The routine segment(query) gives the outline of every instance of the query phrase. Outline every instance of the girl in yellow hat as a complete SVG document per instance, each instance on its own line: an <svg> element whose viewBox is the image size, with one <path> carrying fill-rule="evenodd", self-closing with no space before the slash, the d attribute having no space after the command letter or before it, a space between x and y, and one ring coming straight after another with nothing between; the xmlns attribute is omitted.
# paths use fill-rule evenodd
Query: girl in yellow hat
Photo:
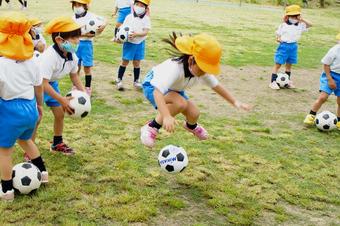
<svg viewBox="0 0 340 226"><path fill-rule="evenodd" d="M70 17L63 17L63 16L54 19L47 24L45 28L45 32L50 35L54 44L46 49L46 51L39 57L40 67L40 72L43 78L44 94L44 101L48 107L50 107L54 116L54 132L53 141L50 150L53 152L58 152L67 155L73 155L75 151L63 142L63 138L64 116L65 112L73 115L73 110L70 106L69 98L62 96L60 93L58 81L68 75L76 89L86 92L82 84L78 75L78 59L75 53L78 45L81 34L80 26Z"/></svg>
<svg viewBox="0 0 340 226"><path fill-rule="evenodd" d="M139 80L140 74L140 63L145 57L145 44L147 36L151 28L151 21L148 13L149 9L150 0L135 0L133 7L133 12L125 18L124 22L122 26L125 27L129 27L129 31L128 41L123 43L122 60L121 64L118 70L118 77L116 80L117 89L120 91L124 90L123 82L123 78L126 68L131 60L133 62L134 72L134 82L133 84L136 89L141 90L142 86Z"/></svg>
<svg viewBox="0 0 340 226"><path fill-rule="evenodd" d="M42 115L42 77L39 72L39 68L33 56L33 44L29 32L31 25L29 21L23 14L11 12L7 14L0 16L0 129L0 170L1 176L0 199L10 201L14 199L14 194L12 176L12 154L14 150L14 146L16 142L23 148L25 152L30 158L33 164L38 167L42 174L42 183L48 183L48 174L44 163L37 147L31 139L34 130L39 117Z"/></svg>
<svg viewBox="0 0 340 226"><path fill-rule="evenodd" d="M213 90L236 108L246 110L250 110L250 106L241 102L236 100L227 90L220 85L216 77L220 72L220 60L222 51L220 45L214 37L206 34L200 34L192 37L188 36L177 37L175 33L168 39L164 41L171 45L180 55L176 57L169 59L160 64L155 66L147 75L143 83L143 91L145 96L158 112L157 116L152 120L141 128L141 140L144 145L148 147L153 147L159 130L162 126L169 132L173 132L175 128L175 116L180 113L184 115L187 121L184 124L184 128L195 135L198 139L203 140L208 139L208 133L202 126L197 123L200 115L198 108L189 98L184 91L193 86L199 82L202 82Z"/></svg>
<svg viewBox="0 0 340 226"><path fill-rule="evenodd" d="M91 0L71 0L72 6L73 12L74 10L74 15L73 19L82 27L82 35L80 38L80 43L78 49L76 53L79 59L78 66L79 64L79 69L78 73L80 73L82 64L84 68L85 78L85 84L86 92L91 96L92 91L91 87L92 77L92 67L94 66L93 61L93 40L95 36L103 32L107 24L104 18L96 15L88 11ZM93 31L88 29L91 25L91 23L96 23L100 24L97 29Z"/></svg>
<svg viewBox="0 0 340 226"><path fill-rule="evenodd" d="M271 77L271 81L269 85L270 88L276 90L281 89L276 82L278 70L280 69L281 65L285 64L285 73L291 78L291 70L292 64L296 64L298 60L298 54L297 56L298 46L297 42L301 37L303 32L307 31L308 28L312 26L311 23L301 18L301 10L300 6L296 5L292 5L285 8L284 22L281 24L276 32L277 37L277 41L279 44L274 57L275 65L273 69ZM295 88L291 80L287 88Z"/></svg>
<svg viewBox="0 0 340 226"><path fill-rule="evenodd" d="M321 107L327 100L329 96L333 93L337 98L337 115L338 121L336 125L339 130L340 128L340 33L336 36L337 44L332 47L322 59L321 61L323 65L323 72L320 78L320 86L319 88L320 94L318 98L314 103L311 109L309 114L305 117L304 124L309 126L314 125L317 112Z"/></svg>

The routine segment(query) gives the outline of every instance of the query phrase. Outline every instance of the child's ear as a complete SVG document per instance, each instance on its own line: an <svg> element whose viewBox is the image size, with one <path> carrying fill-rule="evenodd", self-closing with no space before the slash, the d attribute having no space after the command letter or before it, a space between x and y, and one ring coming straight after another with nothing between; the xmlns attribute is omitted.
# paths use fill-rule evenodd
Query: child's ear
<svg viewBox="0 0 340 226"><path fill-rule="evenodd" d="M58 35L55 39L55 40L57 44L61 44L63 41L63 39L59 36Z"/></svg>

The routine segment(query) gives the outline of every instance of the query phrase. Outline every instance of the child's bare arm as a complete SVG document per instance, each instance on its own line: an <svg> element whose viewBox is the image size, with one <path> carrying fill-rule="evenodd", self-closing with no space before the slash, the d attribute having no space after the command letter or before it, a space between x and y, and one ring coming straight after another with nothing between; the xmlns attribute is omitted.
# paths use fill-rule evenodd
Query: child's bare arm
<svg viewBox="0 0 340 226"><path fill-rule="evenodd" d="M131 32L133 33L129 34L129 38L132 39L136 37L143 37L147 35L148 35L148 34L150 30L151 29L143 29L143 32L138 33L136 32Z"/></svg>
<svg viewBox="0 0 340 226"><path fill-rule="evenodd" d="M330 71L331 73L330 65L324 64L324 71L326 75L328 80L328 84L330 88L334 90L335 89L337 88L336 84L333 78L332 77Z"/></svg>
<svg viewBox="0 0 340 226"><path fill-rule="evenodd" d="M113 17L116 16L116 15L118 11L118 7L115 7L115 8L112 14Z"/></svg>
<svg viewBox="0 0 340 226"><path fill-rule="evenodd" d="M245 110L247 111L251 110L251 106L250 106L247 104L245 104L237 100L236 99L231 93L222 86L220 85L215 86L217 87L212 88L215 92L221 96L227 101L235 107L239 109Z"/></svg>
<svg viewBox="0 0 340 226"><path fill-rule="evenodd" d="M308 28L312 27L312 23L307 20L303 19L300 15L299 19L301 23L302 22L305 23L307 28Z"/></svg>
<svg viewBox="0 0 340 226"><path fill-rule="evenodd" d="M162 117L163 121L163 126L165 130L169 132L173 132L175 128L175 120L171 115L168 108L164 98L164 95L156 88L155 87L154 94L154 98L157 105L158 110Z"/></svg>
<svg viewBox="0 0 340 226"><path fill-rule="evenodd" d="M74 86L79 90L85 92L85 89L77 73L70 73L70 78Z"/></svg>

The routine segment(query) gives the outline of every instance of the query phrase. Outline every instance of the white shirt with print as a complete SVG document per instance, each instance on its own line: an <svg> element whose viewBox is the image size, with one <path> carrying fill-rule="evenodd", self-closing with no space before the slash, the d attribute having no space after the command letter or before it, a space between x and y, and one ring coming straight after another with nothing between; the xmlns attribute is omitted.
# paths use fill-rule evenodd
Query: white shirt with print
<svg viewBox="0 0 340 226"><path fill-rule="evenodd" d="M149 16L147 15L146 14L143 18L137 17L134 16L134 13L131 13L126 17L122 26L125 27L129 27L131 32L135 32L139 33L143 32L146 29L151 29L151 21ZM142 36L144 37L136 37L133 39L129 39L128 42L135 44L139 44L145 40L146 40L147 36Z"/></svg>
<svg viewBox="0 0 340 226"><path fill-rule="evenodd" d="M332 47L323 58L321 61L323 64L330 65L330 70L334 72L340 74L340 43Z"/></svg>
<svg viewBox="0 0 340 226"><path fill-rule="evenodd" d="M308 31L306 24L303 22L299 22L298 25L283 23L280 25L276 32L276 34L280 39L282 42L291 43L297 42L301 37L302 33Z"/></svg>

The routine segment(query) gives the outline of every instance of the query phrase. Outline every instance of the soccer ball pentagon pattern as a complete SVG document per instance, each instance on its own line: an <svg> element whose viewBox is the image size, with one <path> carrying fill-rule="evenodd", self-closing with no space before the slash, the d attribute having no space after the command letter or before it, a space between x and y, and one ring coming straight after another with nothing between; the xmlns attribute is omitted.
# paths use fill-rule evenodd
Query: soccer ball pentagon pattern
<svg viewBox="0 0 340 226"><path fill-rule="evenodd" d="M27 194L39 188L41 184L41 173L37 167L31 163L24 162L26 163L21 163L14 166L12 171L13 177L13 187L18 190L21 194Z"/></svg>
<svg viewBox="0 0 340 226"><path fill-rule="evenodd" d="M85 33L89 33L95 35L99 26L102 26L104 23L104 19L100 17L94 17L90 20L89 20L85 26Z"/></svg>
<svg viewBox="0 0 340 226"><path fill-rule="evenodd" d="M328 131L332 130L336 128L337 120L337 116L332 113L328 111L322 111L324 112L319 113L316 117L315 123L317 128L322 131Z"/></svg>
<svg viewBox="0 0 340 226"><path fill-rule="evenodd" d="M276 83L280 86L278 87L285 88L288 86L288 85L290 81L288 74L284 73L278 73L277 76Z"/></svg>
<svg viewBox="0 0 340 226"><path fill-rule="evenodd" d="M33 57L38 58L40 57L41 53L39 51L35 50L33 54Z"/></svg>
<svg viewBox="0 0 340 226"><path fill-rule="evenodd" d="M78 90L74 90L65 95L68 97L72 97L74 98L70 100L70 105L74 110L74 114L70 115L71 117L78 118L83 118L87 116L90 113L91 109L91 103L89 95L84 92Z"/></svg>
<svg viewBox="0 0 340 226"><path fill-rule="evenodd" d="M116 35L116 37L119 41L123 42L127 42L128 40L128 36L131 31L130 27L126 26L125 27L121 26L118 31Z"/></svg>
<svg viewBox="0 0 340 226"><path fill-rule="evenodd" d="M158 157L158 161L160 166L163 171L170 173L177 173L181 172L187 167L188 163L188 159L186 151L181 147L176 146L172 145L168 145L161 150Z"/></svg>

